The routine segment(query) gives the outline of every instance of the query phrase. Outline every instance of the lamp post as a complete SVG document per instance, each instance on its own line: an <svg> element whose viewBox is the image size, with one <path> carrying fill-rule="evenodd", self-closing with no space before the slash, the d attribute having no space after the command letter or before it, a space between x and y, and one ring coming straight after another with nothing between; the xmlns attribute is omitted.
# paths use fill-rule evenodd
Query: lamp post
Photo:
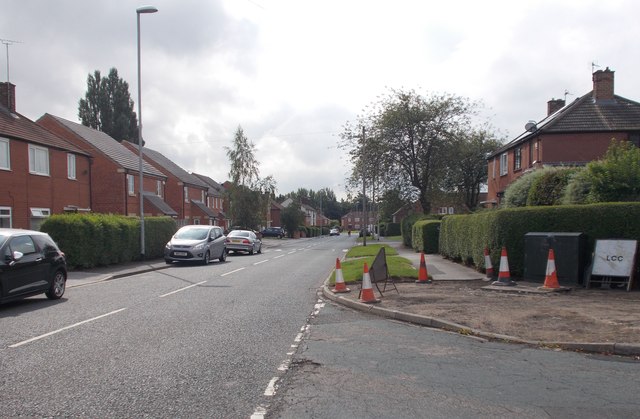
<svg viewBox="0 0 640 419"><path fill-rule="evenodd" d="M142 6L136 9L137 19L137 64L138 86L138 137L139 167L139 188L140 222L140 242L141 260L144 260L145 256L145 236L143 192L143 163L142 140L142 123L141 100L141 64L140 41L140 15L143 13L154 13L159 10L153 6Z"/></svg>

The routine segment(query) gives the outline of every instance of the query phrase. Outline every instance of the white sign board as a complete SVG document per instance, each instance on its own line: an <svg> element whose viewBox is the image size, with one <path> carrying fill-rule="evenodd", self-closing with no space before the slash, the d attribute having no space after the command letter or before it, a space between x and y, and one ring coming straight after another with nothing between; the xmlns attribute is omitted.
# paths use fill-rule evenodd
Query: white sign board
<svg viewBox="0 0 640 419"><path fill-rule="evenodd" d="M605 276L631 277L637 248L637 240L596 240L595 251L592 271L592 275Z"/></svg>

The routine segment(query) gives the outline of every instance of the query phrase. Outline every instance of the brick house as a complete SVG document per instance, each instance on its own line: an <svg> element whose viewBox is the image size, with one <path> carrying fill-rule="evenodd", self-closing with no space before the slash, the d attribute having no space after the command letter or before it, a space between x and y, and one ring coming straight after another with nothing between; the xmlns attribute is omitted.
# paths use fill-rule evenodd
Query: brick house
<svg viewBox="0 0 640 419"><path fill-rule="evenodd" d="M140 213L139 180L139 156L111 137L104 133L91 128L47 113L36 121L39 125L58 135L82 150L92 155L89 182L91 186L91 208L93 212L118 214L137 217ZM167 215L175 217L178 213L163 200L167 176L148 163L143 161L143 168L144 214L151 216Z"/></svg>
<svg viewBox="0 0 640 419"><path fill-rule="evenodd" d="M274 201L270 201L270 207L267 219L267 227L282 227L281 214L285 207L278 203Z"/></svg>
<svg viewBox="0 0 640 419"><path fill-rule="evenodd" d="M214 224L222 227L226 231L231 227L231 221L228 217L225 211L225 204L227 197L225 188L210 177L202 174L193 173L191 174L199 179L208 186L206 205L213 211L215 217Z"/></svg>
<svg viewBox="0 0 640 419"><path fill-rule="evenodd" d="M364 215L362 211L350 211L350 212L341 217L341 225L342 229L355 230L359 230L363 229L365 225L369 225L369 229L376 224L377 224L378 216L376 211L367 211L368 222L365 222Z"/></svg>
<svg viewBox="0 0 640 419"><path fill-rule="evenodd" d="M15 101L15 85L8 83L0 83L0 186L0 227L8 227L38 230L43 220L51 214L91 210L90 182L91 176L90 154L77 147L16 112Z"/></svg>
<svg viewBox="0 0 640 419"><path fill-rule="evenodd" d="M498 205L508 185L528 171L547 166L581 166L600 158L606 153L612 139L631 141L638 146L640 145L640 104L614 94L614 72L607 68L592 73L593 90L566 106L563 99L551 99L547 105L547 116L539 122L532 121L526 125L526 131L515 139L488 156L488 193L485 205Z"/></svg>
<svg viewBox="0 0 640 419"><path fill-rule="evenodd" d="M164 199L178 213L176 219L178 226L193 224L202 224L213 225L215 220L215 215L213 211L206 206L206 202L208 186L198 178L192 175L159 152L143 146L142 151L144 159L150 164L167 176ZM137 145L127 141L123 141L122 144L136 154L138 150Z"/></svg>

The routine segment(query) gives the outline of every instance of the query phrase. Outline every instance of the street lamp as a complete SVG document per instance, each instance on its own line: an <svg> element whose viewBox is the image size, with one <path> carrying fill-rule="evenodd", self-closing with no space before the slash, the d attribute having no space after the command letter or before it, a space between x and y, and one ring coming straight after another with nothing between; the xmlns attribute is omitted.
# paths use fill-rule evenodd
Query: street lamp
<svg viewBox="0 0 640 419"><path fill-rule="evenodd" d="M139 163L139 183L140 217L140 238L141 260L144 260L145 256L145 234L144 219L143 186L143 163L142 140L142 123L141 100L141 65L140 42L140 15L143 13L154 13L159 10L153 6L142 6L136 9L137 17L137 64L138 86L138 141Z"/></svg>

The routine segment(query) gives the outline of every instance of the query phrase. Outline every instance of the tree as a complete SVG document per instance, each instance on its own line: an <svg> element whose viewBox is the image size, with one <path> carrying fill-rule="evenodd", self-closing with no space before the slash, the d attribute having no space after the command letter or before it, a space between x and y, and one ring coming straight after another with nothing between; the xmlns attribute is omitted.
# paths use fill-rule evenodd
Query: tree
<svg viewBox="0 0 640 419"><path fill-rule="evenodd" d="M137 116L133 109L134 105L128 89L128 83L119 77L116 68L111 68L107 78L102 78L99 70L95 70L94 75L89 74L87 80L87 91L84 99L79 99L78 115L83 125L96 129L105 133L120 142L125 140L138 144Z"/></svg>
<svg viewBox="0 0 640 419"><path fill-rule="evenodd" d="M591 188L588 198L590 202L640 201L640 149L630 142L626 141L620 141L613 139L603 160L590 162L586 167Z"/></svg>
<svg viewBox="0 0 640 419"><path fill-rule="evenodd" d="M264 222L269 209L270 200L275 197L276 185L275 179L270 175L263 179L259 178L259 163L254 157L255 146L245 135L243 129L239 126L235 134L232 147L225 147L230 163L229 175L232 185L230 192L230 211L234 224L248 228L256 229Z"/></svg>
<svg viewBox="0 0 640 419"><path fill-rule="evenodd" d="M281 214L281 220L284 227L290 237L292 236L293 232L297 230L299 226L304 224L305 218L304 212L300 209L300 205L299 201L294 200L291 204L284 209Z"/></svg>
<svg viewBox="0 0 640 419"><path fill-rule="evenodd" d="M456 134L471 126L471 118L475 113L478 105L458 96L450 95L434 95L427 97L419 95L413 91L393 90L370 108L369 114L360 118L357 124L347 125L341 136L344 145L351 147L350 155L354 163L351 181L356 182L364 176L371 187L373 196L374 187L379 191L392 188L401 192L403 199L418 199L425 213L430 212L432 198L440 192L450 164L452 147L456 140ZM365 128L363 134L357 133L356 126Z"/></svg>
<svg viewBox="0 0 640 419"><path fill-rule="evenodd" d="M246 136L240 125L235 133L232 147L225 147L229 159L231 164L229 175L233 184L251 187L259 179L259 162L254 158L255 146Z"/></svg>
<svg viewBox="0 0 640 419"><path fill-rule="evenodd" d="M501 145L500 141L492 137L491 133L485 129L476 130L470 129L466 129L456 134L451 143L446 162L446 175L443 179L442 188L447 191L454 191L461 195L464 203L468 210L474 210L478 205L481 186L486 183L488 177L486 156Z"/></svg>

